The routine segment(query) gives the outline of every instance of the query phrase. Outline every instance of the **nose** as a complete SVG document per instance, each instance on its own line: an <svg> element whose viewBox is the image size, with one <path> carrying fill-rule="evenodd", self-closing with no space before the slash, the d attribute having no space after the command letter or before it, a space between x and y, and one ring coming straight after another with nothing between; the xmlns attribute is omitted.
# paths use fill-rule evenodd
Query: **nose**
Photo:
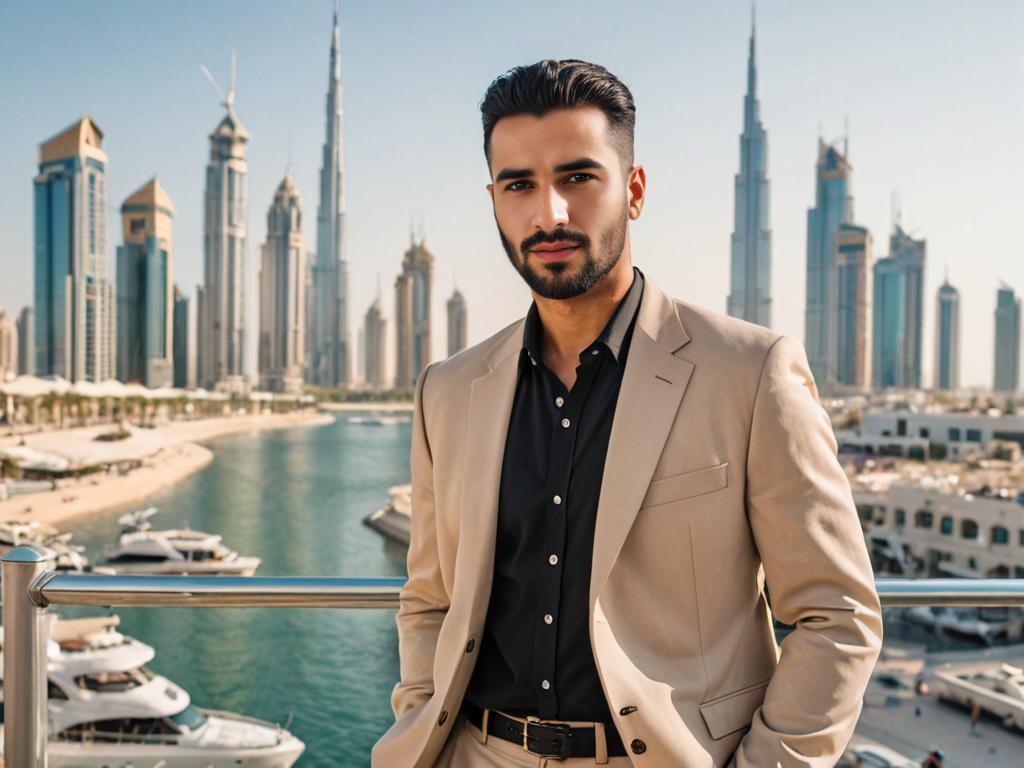
<svg viewBox="0 0 1024 768"><path fill-rule="evenodd" d="M537 208L534 213L531 224L534 228L549 232L558 226L568 225L569 220L567 200L553 186L548 188L537 197Z"/></svg>

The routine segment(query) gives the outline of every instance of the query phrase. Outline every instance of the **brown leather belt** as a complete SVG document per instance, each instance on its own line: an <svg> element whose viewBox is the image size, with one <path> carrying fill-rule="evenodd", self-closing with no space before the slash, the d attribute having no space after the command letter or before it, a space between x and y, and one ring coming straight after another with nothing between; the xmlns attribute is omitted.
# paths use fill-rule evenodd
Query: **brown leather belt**
<svg viewBox="0 0 1024 768"><path fill-rule="evenodd" d="M496 710L487 710L486 734L521 745L525 751L537 756L558 759L573 757L596 757L596 733L593 727L572 727L562 722L542 720L534 718L516 718L505 715ZM608 756L626 756L626 750L613 723L604 724L605 743ZM464 701L462 710L468 721L480 730L484 731L484 710L468 701Z"/></svg>

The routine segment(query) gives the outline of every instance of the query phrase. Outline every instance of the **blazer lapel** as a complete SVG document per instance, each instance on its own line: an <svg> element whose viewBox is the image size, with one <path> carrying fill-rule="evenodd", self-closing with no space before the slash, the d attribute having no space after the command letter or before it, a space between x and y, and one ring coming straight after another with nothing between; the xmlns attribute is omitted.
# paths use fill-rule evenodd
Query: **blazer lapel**
<svg viewBox="0 0 1024 768"><path fill-rule="evenodd" d="M523 339L523 324L521 320L487 358L490 370L472 382L469 406L468 430L460 516L460 544L456 560L457 583L465 584L473 590L470 618L470 629L483 627L492 583L500 482L504 451L517 380L519 355Z"/></svg>
<svg viewBox="0 0 1024 768"><path fill-rule="evenodd" d="M690 340L679 319L673 302L648 279L628 354L610 436L597 512L589 601L591 612L637 514L674 421L694 367L692 363L673 354Z"/></svg>

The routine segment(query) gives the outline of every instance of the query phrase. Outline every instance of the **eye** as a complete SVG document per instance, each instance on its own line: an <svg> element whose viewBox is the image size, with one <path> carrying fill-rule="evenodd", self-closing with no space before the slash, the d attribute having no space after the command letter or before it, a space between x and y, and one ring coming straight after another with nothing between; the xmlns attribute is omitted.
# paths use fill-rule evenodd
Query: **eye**
<svg viewBox="0 0 1024 768"><path fill-rule="evenodd" d="M511 183L506 186L506 191L521 191L528 188L530 182L522 181L516 181Z"/></svg>
<svg viewBox="0 0 1024 768"><path fill-rule="evenodd" d="M588 173L576 173L566 178L566 182L576 183L580 183L584 181L590 180L595 178L594 176Z"/></svg>

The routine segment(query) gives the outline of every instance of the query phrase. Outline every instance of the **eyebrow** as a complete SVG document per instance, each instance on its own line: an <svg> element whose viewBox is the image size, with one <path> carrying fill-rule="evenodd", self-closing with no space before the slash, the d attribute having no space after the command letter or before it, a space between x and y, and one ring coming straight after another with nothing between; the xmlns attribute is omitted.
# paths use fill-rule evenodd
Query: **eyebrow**
<svg viewBox="0 0 1024 768"><path fill-rule="evenodd" d="M591 169L605 170L605 166L597 160L588 157L584 157L573 161L555 166L554 173L561 173ZM500 171L495 178L496 184L507 180L522 179L532 177L535 172L531 169L504 168Z"/></svg>

